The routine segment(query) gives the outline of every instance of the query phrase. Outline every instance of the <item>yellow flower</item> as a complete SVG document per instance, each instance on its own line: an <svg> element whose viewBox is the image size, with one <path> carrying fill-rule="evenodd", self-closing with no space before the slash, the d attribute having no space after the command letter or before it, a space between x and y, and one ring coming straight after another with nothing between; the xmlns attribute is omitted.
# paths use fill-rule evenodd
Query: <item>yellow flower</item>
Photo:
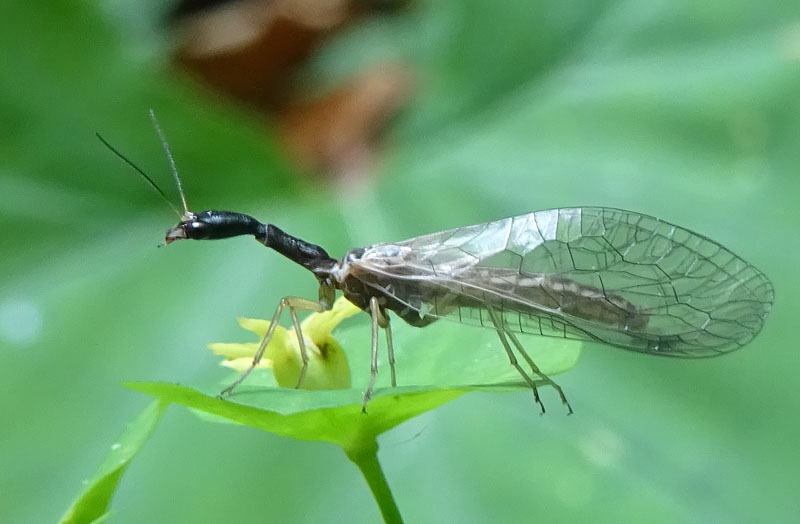
<svg viewBox="0 0 800 524"><path fill-rule="evenodd" d="M349 366L344 351L331 334L334 328L345 319L362 311L343 297L339 297L330 311L319 313L313 313L300 323L309 360L307 372L300 388L310 390L335 389L349 389L351 384ZM298 340L294 329L277 326L257 368L272 368L277 385L284 387L295 387L302 367L302 362ZM221 365L242 371L249 367L262 339L269 328L270 321L260 319L238 318L238 322L245 329L258 335L260 341L249 343L213 343L208 346L215 354L225 357Z"/></svg>

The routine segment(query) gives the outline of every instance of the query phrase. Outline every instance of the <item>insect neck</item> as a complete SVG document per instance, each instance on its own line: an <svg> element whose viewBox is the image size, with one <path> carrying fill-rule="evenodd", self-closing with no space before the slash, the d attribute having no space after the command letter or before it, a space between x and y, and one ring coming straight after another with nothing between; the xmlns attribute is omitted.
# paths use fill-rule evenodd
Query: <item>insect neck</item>
<svg viewBox="0 0 800 524"><path fill-rule="evenodd" d="M291 260L316 273L329 270L335 264L336 260L330 257L322 247L315 245L293 236L285 232L276 226L271 224L267 224L264 236L256 235L256 239L268 247L273 249Z"/></svg>

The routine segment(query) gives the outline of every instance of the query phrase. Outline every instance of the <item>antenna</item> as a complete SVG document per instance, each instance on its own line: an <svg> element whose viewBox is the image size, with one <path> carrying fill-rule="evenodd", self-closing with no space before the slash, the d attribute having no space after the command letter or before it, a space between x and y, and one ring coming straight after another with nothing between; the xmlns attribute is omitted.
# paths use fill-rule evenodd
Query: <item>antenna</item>
<svg viewBox="0 0 800 524"><path fill-rule="evenodd" d="M185 196L174 159L165 136L158 123L153 109L149 109L149 116L159 137L169 162L178 189L185 213L187 217L191 215L191 212L189 211Z"/></svg>
<svg viewBox="0 0 800 524"><path fill-rule="evenodd" d="M160 187L156 184L154 180L149 176L140 168L103 138L99 133L95 133L98 139L111 151L141 175L161 196L168 204L178 216L180 219L182 216L180 212L169 199Z"/></svg>

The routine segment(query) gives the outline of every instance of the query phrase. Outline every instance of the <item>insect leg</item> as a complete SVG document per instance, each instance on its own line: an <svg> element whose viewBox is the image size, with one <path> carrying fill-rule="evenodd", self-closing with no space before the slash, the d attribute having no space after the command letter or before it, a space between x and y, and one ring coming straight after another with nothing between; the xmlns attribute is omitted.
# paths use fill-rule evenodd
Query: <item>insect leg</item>
<svg viewBox="0 0 800 524"><path fill-rule="evenodd" d="M256 353L250 366L229 386L220 393L220 397L229 396L237 386L242 383L258 364L262 358L268 344L271 339L280 319L283 309L288 307L293 318L293 322L300 346L304 365L300 375L300 381L303 377L307 366L307 357L300 327L296 317L296 311L306 311L321 312L331 308L329 305L319 302L299 297L284 297L281 300L274 314L269 327Z"/></svg>
<svg viewBox="0 0 800 524"><path fill-rule="evenodd" d="M379 322L380 308L376 297L370 298L370 308L372 323L371 350L371 374L368 386L363 398L362 407L362 413L366 413L366 406L372 395L378 370L378 338Z"/></svg>
<svg viewBox="0 0 800 524"><path fill-rule="evenodd" d="M295 308L289 306L290 316L291 316L296 336L299 344L302 366L295 389L299 389L303 381L307 371L308 363L309 362L303 334L300 324L298 320Z"/></svg>
<svg viewBox="0 0 800 524"><path fill-rule="evenodd" d="M388 359L390 367L391 379L391 386L396 388L396 380L395 359L394 355L392 339L391 328L389 321L389 315L385 313L386 324L384 327L387 343L387 347Z"/></svg>
<svg viewBox="0 0 800 524"><path fill-rule="evenodd" d="M542 373L527 353L522 345L514 334L506 328L506 333L508 337L512 342L518 351L523 357L529 365L535 374L554 388L558 392L563 404L567 406L568 410L568 414L572 414L573 411L561 387L553 381L546 375Z"/></svg>
<svg viewBox="0 0 800 524"><path fill-rule="evenodd" d="M539 396L536 383L520 365L506 337L504 328L493 309L486 303L485 307L488 314L508 355L511 364L520 374L531 388L534 394L535 402L539 404L541 409L541 413L544 414L546 410Z"/></svg>

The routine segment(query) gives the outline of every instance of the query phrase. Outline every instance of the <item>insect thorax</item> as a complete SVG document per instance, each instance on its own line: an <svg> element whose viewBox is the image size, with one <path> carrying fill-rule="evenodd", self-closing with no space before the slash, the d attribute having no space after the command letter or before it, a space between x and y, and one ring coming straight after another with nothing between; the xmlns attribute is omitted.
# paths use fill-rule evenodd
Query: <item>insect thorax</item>
<svg viewBox="0 0 800 524"><path fill-rule="evenodd" d="M334 284L348 300L363 310L369 312L370 298L375 297L381 307L392 311L407 323L416 327L423 327L438 319L433 316L425 315L399 298L411 300L422 295L422 284L415 282L400 282L393 278L391 282L383 282L379 275L367 272L361 268L350 263L361 256L364 252L363 247L349 251L340 261L335 264L330 273Z"/></svg>

